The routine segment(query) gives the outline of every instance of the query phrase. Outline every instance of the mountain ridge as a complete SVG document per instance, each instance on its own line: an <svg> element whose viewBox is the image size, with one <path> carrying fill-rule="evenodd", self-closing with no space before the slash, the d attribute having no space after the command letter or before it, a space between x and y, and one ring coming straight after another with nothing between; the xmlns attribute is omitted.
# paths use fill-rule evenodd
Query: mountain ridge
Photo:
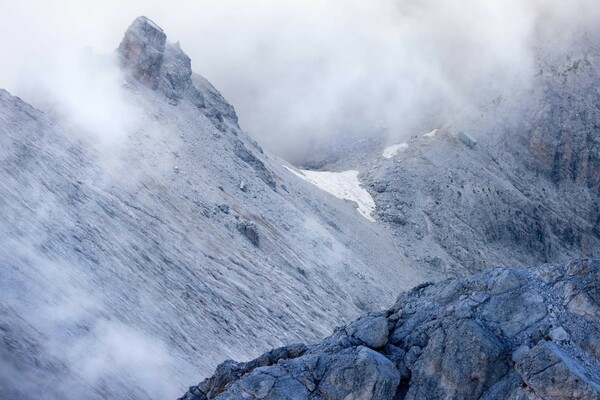
<svg viewBox="0 0 600 400"><path fill-rule="evenodd" d="M134 65L125 68L124 99L141 113L134 127L111 146L96 147L80 128L57 116L37 110L4 91L0 94L0 233L0 280L2 287L0 327L8 344L0 352L0 397L30 398L42 386L47 398L175 398L201 370L208 374L226 355L247 359L285 341L323 337L336 321L345 321L393 299L397 286L408 288L425 279L424 274L394 263L403 257L385 230L364 219L353 206L322 191L286 170L281 161L267 154L238 127L234 110L204 78L189 73L188 64L174 44L170 54L167 39L160 67L151 67L157 89L135 79Z"/></svg>
<svg viewBox="0 0 600 400"><path fill-rule="evenodd" d="M358 213L354 204L331 195L291 172L294 167L266 152L240 128L235 110L207 80L192 71L190 57L153 21L139 16L128 28L116 53L123 72L122 95L140 114L133 127L107 146L96 146L80 127L0 90L0 291L0 328L5 346L0 347L0 398L34 398L41 390L46 398L174 398L201 375L213 376L189 391L186 398L294 396L380 398L466 397L469 391L488 398L507 395L516 398L566 396L564 389L594 397L597 379L584 362L597 366L597 338L582 335L596 332L597 296L598 261L582 260L561 266L567 259L598 256L600 212L597 203L597 119L596 60L593 56L571 59L558 54L541 74L528 109L531 119L512 121L512 106L498 102L492 111L482 106L482 120L461 122L480 142L471 149L457 139L459 128L441 124L437 131L416 135L389 157L370 153L372 143L356 143L354 156L316 163L338 172L353 168L376 205L371 222ZM316 342L342 324L347 324L318 345L293 345L271 351L248 363L222 362L224 358L253 359L271 348L299 341ZM557 388L546 375L528 374L549 359L565 382ZM386 312L371 314L347 325L350 320L393 303L398 292L415 287ZM507 268L463 278L497 266L531 267L542 262L556 263L529 270ZM462 352L461 343L449 338L466 336L476 352ZM464 356L473 369L453 369ZM446 357L436 357L447 345L453 349ZM456 279L429 285L448 276ZM493 122L487 112L501 114ZM343 375L349 365L360 368Z"/></svg>

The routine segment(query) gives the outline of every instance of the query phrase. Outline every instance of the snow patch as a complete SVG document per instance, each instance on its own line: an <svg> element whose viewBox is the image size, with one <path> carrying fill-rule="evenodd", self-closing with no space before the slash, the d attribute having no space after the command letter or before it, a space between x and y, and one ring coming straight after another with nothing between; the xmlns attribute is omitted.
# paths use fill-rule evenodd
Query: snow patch
<svg viewBox="0 0 600 400"><path fill-rule="evenodd" d="M376 222L371 215L375 209L375 202L369 193L362 187L358 178L359 171L351 170L340 172L301 170L296 171L286 166L287 169L296 175L320 188L341 199L353 201L357 204L357 210L362 216L371 221Z"/></svg>
<svg viewBox="0 0 600 400"><path fill-rule="evenodd" d="M427 133L423 134L424 137L428 137L430 138L435 136L438 130L439 129L435 129Z"/></svg>
<svg viewBox="0 0 600 400"><path fill-rule="evenodd" d="M406 143L401 143L395 145L389 146L385 148L382 154L383 157L387 159L391 158L398 154L401 151L403 151L408 148L408 144Z"/></svg>

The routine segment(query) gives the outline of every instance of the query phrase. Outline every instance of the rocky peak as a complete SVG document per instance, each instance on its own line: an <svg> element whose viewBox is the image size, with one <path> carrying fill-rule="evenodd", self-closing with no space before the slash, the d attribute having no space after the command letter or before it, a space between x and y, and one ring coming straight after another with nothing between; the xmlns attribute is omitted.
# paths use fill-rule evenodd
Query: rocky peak
<svg viewBox="0 0 600 400"><path fill-rule="evenodd" d="M129 70L134 78L153 90L159 90L175 103L187 95L194 105L200 108L205 106L203 97L199 90L194 88L192 81L191 59L183 51L178 42L174 44L168 42L166 34L160 27L148 18L142 16L135 19L126 32L118 50L123 66Z"/></svg>
<svg viewBox="0 0 600 400"><path fill-rule="evenodd" d="M135 78L154 90L158 87L160 72L164 57L166 40L166 35L160 27L146 17L141 16L136 18L127 30L121 43L118 48L118 52L122 63L126 68L130 69Z"/></svg>
<svg viewBox="0 0 600 400"><path fill-rule="evenodd" d="M237 127L237 116L234 109L213 86L200 76L192 71L190 58L181 48L179 42L170 43L162 28L146 17L141 16L136 18L127 30L121 43L118 48L118 53L123 67L130 73L132 78L149 88L165 95L171 104L176 105L183 99L187 100L213 121L219 129L223 129L223 123L226 118Z"/></svg>

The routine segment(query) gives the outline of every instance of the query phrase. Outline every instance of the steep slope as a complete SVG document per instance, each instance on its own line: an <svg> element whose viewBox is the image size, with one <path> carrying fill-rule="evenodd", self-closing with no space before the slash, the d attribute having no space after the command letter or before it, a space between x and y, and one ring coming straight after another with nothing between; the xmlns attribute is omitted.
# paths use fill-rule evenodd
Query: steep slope
<svg viewBox="0 0 600 400"><path fill-rule="evenodd" d="M432 399L443 398L522 399L600 399L599 306L598 284L600 262L586 259L562 265L572 258L600 256L599 204L600 155L599 141L600 59L593 40L598 37L582 26L580 32L560 45L540 35L536 44L535 76L509 99L493 96L473 105L476 111L454 116L454 120L433 120L410 139L387 143L375 134L369 140L353 141L351 136L311 155L303 165L329 172L360 170L358 177L375 200L374 219L388 228L403 252L419 269L436 270L459 278L417 288L400 296L396 305L385 312L367 315L335 331L331 337L315 345L292 345L271 351L248 363L227 362L219 366L212 377L189 389L183 400L256 398L267 399ZM492 269L496 266L516 266L523 269L506 268ZM462 277L488 270L483 274L467 278Z"/></svg>
<svg viewBox="0 0 600 400"><path fill-rule="evenodd" d="M600 399L600 291L598 285L600 261L583 259L564 265L547 265L529 269L495 269L470 278L449 280L435 284L423 285L401 295L393 307L384 312L367 314L356 321L335 330L332 336L313 346L299 344L273 350L248 363L226 362L219 366L212 377L191 388L182 398L186 400L219 399L379 399L551 399Z"/></svg>
<svg viewBox="0 0 600 400"><path fill-rule="evenodd" d="M372 196L376 206L375 219L387 227L406 256L423 269L433 269L452 275L467 275L494 266L524 266L547 262L562 262L574 257L600 257L600 146L600 114L597 106L600 102L600 55L592 43L595 36L583 29L564 47L540 38L536 45L535 71L527 85L509 99L493 96L475 105L476 115L456 115L453 120L432 120L430 125L404 141L388 143L375 133L370 140L341 145L333 143L320 160L309 160L324 170L360 170L359 178ZM458 138L461 130L479 141L472 149Z"/></svg>
<svg viewBox="0 0 600 400"><path fill-rule="evenodd" d="M377 207L378 220L387 225L408 257L422 264L438 268L448 274L462 275L480 271L491 266L510 265L524 266L542 262L564 261L570 257L599 256L600 238L596 225L598 214L597 193L591 188L572 181L555 182L539 170L531 153L521 157L498 147L493 137L484 137L472 150L458 139L456 129L439 129L433 137L419 136L408 141L408 147L389 160L383 159L373 166L364 170L360 177L372 195ZM511 140L521 141L514 133Z"/></svg>
<svg viewBox="0 0 600 400"><path fill-rule="evenodd" d="M0 398L170 398L181 392L199 374L207 374L226 357L249 359L271 347L298 340L316 340L341 323L382 304L391 303L398 288L408 288L425 280L425 273L408 267L389 234L357 212L353 205L325 193L291 173L278 161L264 152L240 130L234 110L205 79L192 73L190 59L151 21L140 16L128 29L117 53L125 72L124 97L142 115L123 140L108 149L67 121L35 109L4 91L0 91L0 327Z"/></svg>

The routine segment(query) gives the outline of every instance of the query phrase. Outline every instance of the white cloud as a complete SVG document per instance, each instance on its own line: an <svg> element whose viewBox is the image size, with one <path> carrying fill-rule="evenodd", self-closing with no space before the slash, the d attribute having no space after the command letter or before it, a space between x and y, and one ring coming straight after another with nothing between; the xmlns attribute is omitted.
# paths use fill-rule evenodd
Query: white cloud
<svg viewBox="0 0 600 400"><path fill-rule="evenodd" d="M25 0L0 5L0 41L11 60L0 65L0 85L26 97L32 95L22 88L55 79L56 68L69 72L73 69L64 67L64 52L72 54L87 46L98 52L109 52L117 47L127 26L137 15L146 15L163 27L172 41L179 41L192 59L194 70L206 76L237 108L243 126L264 145L290 157L319 138L367 132L374 123L384 122L395 141L435 126L425 126L430 119L447 119L470 113L471 103L491 94L507 96L527 84L533 63L532 36L543 32L558 46L573 30L598 20L598 8L592 0L561 2L554 0L437 0L318 0L244 0L117 1L59 0L52 2ZM66 103L79 96L84 83L74 80L66 88L75 92L63 96ZM83 119L95 121L100 115L90 108L81 110Z"/></svg>

